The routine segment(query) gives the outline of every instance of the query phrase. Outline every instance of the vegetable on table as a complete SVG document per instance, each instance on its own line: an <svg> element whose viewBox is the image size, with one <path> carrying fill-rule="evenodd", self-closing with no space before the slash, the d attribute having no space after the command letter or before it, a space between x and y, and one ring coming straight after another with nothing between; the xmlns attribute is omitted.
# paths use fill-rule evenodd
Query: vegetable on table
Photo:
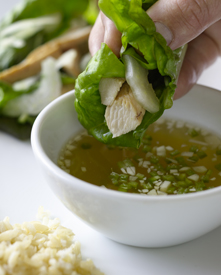
<svg viewBox="0 0 221 275"><path fill-rule="evenodd" d="M0 71L18 63L22 61L33 49L58 36L70 28L73 19L81 15L86 10L89 0L83 0L79 1L75 0L66 0L68 1L56 0L51 1L49 0L24 0L12 9L0 22L0 31L1 43L8 39L20 40L22 42L20 46L16 46L18 43L10 43L9 47L1 48L0 57ZM28 20L25 25L25 27L16 28L17 24L26 23L22 20ZM7 29L11 29L11 33L9 35L6 31ZM51 25L48 23L49 19L51 19ZM39 23L35 24L37 20ZM2 37L1 35L7 33ZM30 23L33 22L33 25Z"/></svg>
<svg viewBox="0 0 221 275"><path fill-rule="evenodd" d="M98 12L95 5L90 2L95 0L68 0L64 1L58 0L23 0L10 11L0 22L0 130L4 131L17 137L23 139L29 138L31 129L35 118L42 109L55 98L65 92L72 90L74 87L76 78L81 71L80 64L82 57L88 53L87 41L91 28L90 24L93 24ZM43 65L48 62L49 72ZM48 59L52 58L50 67ZM91 10L94 16L89 16Z"/></svg>

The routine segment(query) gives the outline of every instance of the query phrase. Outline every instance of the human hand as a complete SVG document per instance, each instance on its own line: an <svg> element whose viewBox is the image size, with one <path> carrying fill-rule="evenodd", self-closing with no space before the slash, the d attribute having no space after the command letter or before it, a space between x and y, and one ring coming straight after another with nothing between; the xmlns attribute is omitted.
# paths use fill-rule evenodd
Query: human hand
<svg viewBox="0 0 221 275"><path fill-rule="evenodd" d="M176 99L186 94L197 81L203 71L213 63L221 54L221 37L220 33L221 27L221 0L158 0L147 12L155 23L157 31L163 35L171 49L173 50L187 43L189 44L180 74L175 95L174 98ZM101 12L100 13L92 30L89 40L89 48L92 55L96 53L99 49L102 42L105 42L118 57L121 46L121 34L116 28L112 21Z"/></svg>

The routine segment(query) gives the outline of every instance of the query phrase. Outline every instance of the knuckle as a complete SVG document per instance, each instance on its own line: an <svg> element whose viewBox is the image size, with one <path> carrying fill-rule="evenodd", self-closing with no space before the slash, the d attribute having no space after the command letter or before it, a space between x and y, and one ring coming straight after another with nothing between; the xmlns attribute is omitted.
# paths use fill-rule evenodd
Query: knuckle
<svg viewBox="0 0 221 275"><path fill-rule="evenodd" d="M184 25L189 30L195 32L195 30L198 30L198 32L202 31L207 27L209 14L209 5L207 0L176 0L176 4L178 9L180 13L180 18L182 25Z"/></svg>

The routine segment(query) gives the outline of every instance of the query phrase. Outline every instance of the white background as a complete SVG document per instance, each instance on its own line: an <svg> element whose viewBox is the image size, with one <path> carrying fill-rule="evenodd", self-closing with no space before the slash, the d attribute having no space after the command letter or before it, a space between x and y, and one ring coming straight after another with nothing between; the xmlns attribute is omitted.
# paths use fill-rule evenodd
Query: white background
<svg viewBox="0 0 221 275"><path fill-rule="evenodd" d="M68 211L49 189L35 160L29 142L21 142L5 134L0 132L0 221L6 216L10 217L12 223L34 220L39 206L43 205L46 209L50 210L53 216L59 217L63 225L72 229L75 233L77 239L82 243L82 253L84 258L90 257L101 270L107 275L148 275L185 275L189 274L198 275L221 275L221 227L206 235L196 240L179 246L161 249L149 249L130 247L119 244L107 239L91 229ZM221 90L221 58L212 67L206 70L200 78L199 83L205 85ZM18 1L14 0L0 1L0 18Z"/></svg>

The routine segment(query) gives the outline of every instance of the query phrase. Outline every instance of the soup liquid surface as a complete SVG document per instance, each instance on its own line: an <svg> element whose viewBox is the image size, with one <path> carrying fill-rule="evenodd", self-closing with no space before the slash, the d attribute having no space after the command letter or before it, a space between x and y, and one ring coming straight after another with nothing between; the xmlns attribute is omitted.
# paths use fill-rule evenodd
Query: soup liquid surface
<svg viewBox="0 0 221 275"><path fill-rule="evenodd" d="M196 192L215 187L221 184L221 145L220 138L205 130L181 121L160 119L149 127L145 134L141 145L139 149L128 148L109 146L101 143L84 132L80 133L69 141L62 150L58 162L58 166L70 174L89 183L107 188L124 192L135 193L139 193L145 195L171 195Z"/></svg>

